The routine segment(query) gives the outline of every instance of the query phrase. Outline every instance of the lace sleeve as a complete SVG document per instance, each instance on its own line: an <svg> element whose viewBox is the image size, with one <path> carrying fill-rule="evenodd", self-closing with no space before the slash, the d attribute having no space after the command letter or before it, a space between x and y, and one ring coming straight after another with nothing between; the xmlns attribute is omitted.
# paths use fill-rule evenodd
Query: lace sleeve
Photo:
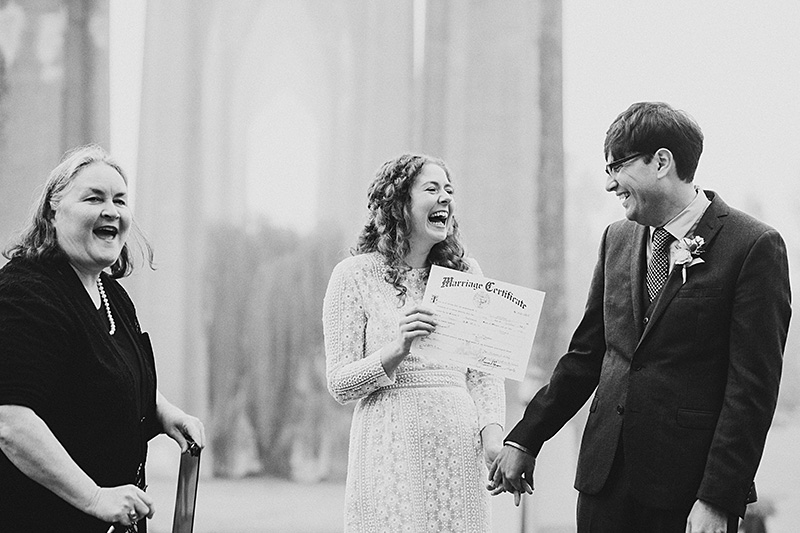
<svg viewBox="0 0 800 533"><path fill-rule="evenodd" d="M483 428L488 425L494 423L505 426L505 391L503 378L487 373L472 369L467 369L467 387L477 407L479 422L479 428Z"/></svg>
<svg viewBox="0 0 800 533"><path fill-rule="evenodd" d="M472 369L467 369L467 386L478 410L479 425L481 429L490 424L496 423L503 427L505 426L505 390L503 378L487 373ZM467 258L470 273L479 275L483 275L481 267L474 258Z"/></svg>
<svg viewBox="0 0 800 533"><path fill-rule="evenodd" d="M379 350L367 356L365 352L365 336L367 316L363 305L363 301L351 262L343 261L333 271L326 293L323 306L323 325L326 359L326 369L328 389L336 401L342 404L360 399L381 387L393 383L381 364Z"/></svg>

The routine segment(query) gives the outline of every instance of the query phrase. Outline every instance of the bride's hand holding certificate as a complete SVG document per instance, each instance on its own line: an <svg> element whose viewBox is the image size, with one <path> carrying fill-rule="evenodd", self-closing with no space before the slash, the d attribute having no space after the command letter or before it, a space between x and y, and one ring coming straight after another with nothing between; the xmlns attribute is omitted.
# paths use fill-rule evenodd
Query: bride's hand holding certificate
<svg viewBox="0 0 800 533"><path fill-rule="evenodd" d="M433 310L430 306L422 305L415 305L408 308L399 322L398 329L398 337L393 343L389 344L381 355L381 362L387 375L392 375L397 367L409 353L413 343L417 340L426 336L433 332L436 326L436 321Z"/></svg>

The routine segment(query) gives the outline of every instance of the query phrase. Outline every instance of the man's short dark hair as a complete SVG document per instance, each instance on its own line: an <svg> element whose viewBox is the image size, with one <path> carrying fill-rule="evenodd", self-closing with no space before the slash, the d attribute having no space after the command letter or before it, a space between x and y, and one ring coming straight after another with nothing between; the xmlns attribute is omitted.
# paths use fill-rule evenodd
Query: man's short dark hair
<svg viewBox="0 0 800 533"><path fill-rule="evenodd" d="M649 154L648 163L656 151L661 148L669 149L674 158L678 175L682 181L692 182L703 147L703 134L698 124L684 111L675 109L668 104L660 102L640 102L633 104L616 118L607 131L604 146L605 158L618 159L637 152Z"/></svg>

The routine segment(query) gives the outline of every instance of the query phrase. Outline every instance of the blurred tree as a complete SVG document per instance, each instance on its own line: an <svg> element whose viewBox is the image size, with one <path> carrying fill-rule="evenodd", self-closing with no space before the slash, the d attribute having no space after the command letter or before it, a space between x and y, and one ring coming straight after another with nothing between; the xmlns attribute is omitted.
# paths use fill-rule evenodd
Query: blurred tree
<svg viewBox="0 0 800 533"><path fill-rule="evenodd" d="M212 230L210 253L207 266L210 308L208 335L211 427L215 457L214 472L221 477L263 473L306 481L318 481L330 476L341 478L346 470L346 449L351 408L338 406L330 397L326 387L324 350L321 326L322 303L330 272L346 252L340 234L324 228L308 236L299 237L291 232L264 225L257 232L244 233L233 227L219 227ZM243 437L252 435L252 444Z"/></svg>
<svg viewBox="0 0 800 533"><path fill-rule="evenodd" d="M209 250L205 266L207 292L205 298L209 303L206 320L208 344L210 427L214 429L211 434L215 455L214 472L220 475L229 476L247 473L248 465L241 458L246 442L242 442L241 424L252 425L245 417L252 383L253 368L245 344L244 334L253 290L256 284L255 274L264 262L287 253L293 245L293 235L268 227L262 227L253 234L244 233L237 227L221 225L210 229Z"/></svg>
<svg viewBox="0 0 800 533"><path fill-rule="evenodd" d="M342 238L334 232L322 231L295 241L293 249L281 257L273 257L261 264L252 281L244 338L246 354L251 367L248 410L255 428L259 457L266 472L305 481L318 481L327 477L332 469L343 473L343 464L333 467L331 451L337 440L347 442L351 408L342 408L331 399L326 387L324 346L321 326L322 304L330 273L343 254Z"/></svg>

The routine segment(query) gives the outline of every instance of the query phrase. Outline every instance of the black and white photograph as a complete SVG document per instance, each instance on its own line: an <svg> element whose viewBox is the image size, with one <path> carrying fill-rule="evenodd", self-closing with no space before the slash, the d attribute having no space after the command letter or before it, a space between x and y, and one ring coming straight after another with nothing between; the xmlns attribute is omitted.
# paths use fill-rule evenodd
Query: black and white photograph
<svg viewBox="0 0 800 533"><path fill-rule="evenodd" d="M800 506L800 335L794 331L792 290L800 278L800 169L792 163L800 138L800 3L792 0L233 0L0 0L0 531L24 533L796 533Z"/></svg>

